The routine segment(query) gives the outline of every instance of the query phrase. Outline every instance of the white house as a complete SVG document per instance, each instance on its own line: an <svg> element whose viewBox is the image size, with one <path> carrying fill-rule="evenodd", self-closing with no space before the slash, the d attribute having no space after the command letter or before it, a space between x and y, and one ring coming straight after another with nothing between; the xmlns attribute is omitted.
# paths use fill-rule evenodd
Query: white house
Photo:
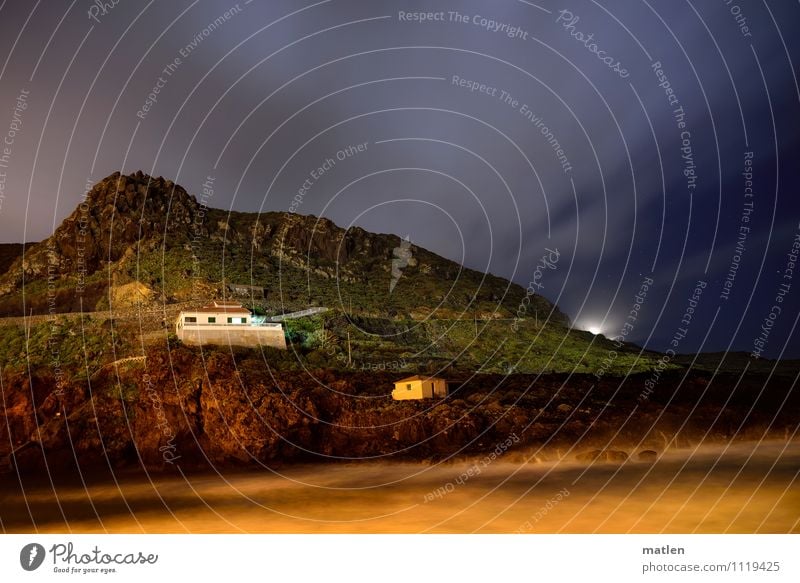
<svg viewBox="0 0 800 583"><path fill-rule="evenodd" d="M445 379L434 377L424 377L419 375L415 375L394 382L395 388L392 392L392 398L395 400L407 400L431 398L442 398L447 396L448 392L447 383Z"/></svg>
<svg viewBox="0 0 800 583"><path fill-rule="evenodd" d="M223 345L235 345L255 347L261 345L287 349L282 323L266 323L263 318L252 315L250 311L237 302L227 301L214 301L213 303L194 310L181 311L176 321L176 334L182 342L192 345L214 344Z"/></svg>

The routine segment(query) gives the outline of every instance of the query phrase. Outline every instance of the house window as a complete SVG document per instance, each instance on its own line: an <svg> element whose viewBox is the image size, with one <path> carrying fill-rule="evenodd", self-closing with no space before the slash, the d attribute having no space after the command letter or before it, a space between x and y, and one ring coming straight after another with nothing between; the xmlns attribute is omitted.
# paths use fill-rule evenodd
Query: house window
<svg viewBox="0 0 800 583"><path fill-rule="evenodd" d="M216 318L214 317L208 317L208 323L216 323Z"/></svg>
<svg viewBox="0 0 800 583"><path fill-rule="evenodd" d="M187 323L195 323L197 322L197 318L195 317L188 317L188 316L184 318L184 322Z"/></svg>
<svg viewBox="0 0 800 583"><path fill-rule="evenodd" d="M412 385L409 383L406 388L408 389L406 390L410 390L412 389Z"/></svg>

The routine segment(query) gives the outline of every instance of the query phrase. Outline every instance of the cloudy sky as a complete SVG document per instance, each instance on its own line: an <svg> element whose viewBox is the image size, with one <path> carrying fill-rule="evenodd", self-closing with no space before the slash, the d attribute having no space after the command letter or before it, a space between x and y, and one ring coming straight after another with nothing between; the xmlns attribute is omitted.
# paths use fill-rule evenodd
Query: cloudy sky
<svg viewBox="0 0 800 583"><path fill-rule="evenodd" d="M610 337L620 333L635 302L643 304L626 338L662 351L683 327L676 351L752 349L764 333L764 355L800 357L796 325L800 308L800 272L790 272L792 244L800 234L798 179L800 7L796 2L717 1L564 2L509 0L496 2L196 1L40 2L5 0L0 7L0 134L11 141L0 159L0 241L39 241L76 207L87 186L118 170L144 172L173 179L195 194L209 175L215 178L213 206L244 211L288 210L305 181L307 187L295 205L298 212L329 217L339 225L401 235L444 256L527 285L546 250L558 250L559 262L540 279L541 293L558 303L580 327L596 327ZM685 315L698 285L702 289L690 324Z"/></svg>

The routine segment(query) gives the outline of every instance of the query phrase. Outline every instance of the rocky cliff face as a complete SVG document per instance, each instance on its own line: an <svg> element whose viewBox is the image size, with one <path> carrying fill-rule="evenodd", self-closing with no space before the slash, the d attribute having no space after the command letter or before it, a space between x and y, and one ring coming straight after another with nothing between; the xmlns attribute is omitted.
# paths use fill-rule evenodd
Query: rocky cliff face
<svg viewBox="0 0 800 583"><path fill-rule="evenodd" d="M730 378L701 375L666 374L649 400L639 401L642 377L599 381L589 376L480 375L455 379L454 393L445 401L395 402L388 397L395 375L382 373L270 371L256 351L232 355L222 351L198 352L182 347L169 352L153 348L145 361L107 368L92 377L92 394L77 384L54 390L53 380L42 376L5 378L5 406L0 415L0 434L12 438L0 440L0 459L22 471L39 471L46 462L53 472L75 467L76 459L83 470L98 467L190 470L202 467L254 467L301 461L372 458L424 460L490 451L513 435L516 449L534 445L552 449L580 443L576 451L587 451L610 440L620 450L641 440L644 447L657 449L709 439L763 437L765 431L781 435L795 424L788 413L798 406L796 395L786 404L781 382L764 385L761 377ZM753 396L760 395L758 410L748 413ZM737 381L737 392L731 398L729 381Z"/></svg>

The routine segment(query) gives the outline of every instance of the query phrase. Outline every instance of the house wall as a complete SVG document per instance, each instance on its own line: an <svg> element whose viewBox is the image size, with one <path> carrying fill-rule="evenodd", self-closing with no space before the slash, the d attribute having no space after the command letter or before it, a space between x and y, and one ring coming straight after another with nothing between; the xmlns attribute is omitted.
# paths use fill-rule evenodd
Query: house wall
<svg viewBox="0 0 800 583"><path fill-rule="evenodd" d="M252 316L249 312L245 313L229 313L213 312L191 311L182 311L175 323L180 326L184 318L189 317L195 317L198 321L194 324L187 324L187 326L205 325L208 324L208 317L216 318L216 325L227 324L227 318L246 318L248 324L252 321Z"/></svg>
<svg viewBox="0 0 800 583"><path fill-rule="evenodd" d="M412 400L425 398L424 396L422 384L420 381L412 381L411 383L403 383L396 385L392 393L392 397L396 400ZM411 384L411 390L406 389L408 384Z"/></svg>
<svg viewBox="0 0 800 583"><path fill-rule="evenodd" d="M419 380L408 383L403 383L396 385L392 393L393 400L407 400L443 397L447 395L446 381L441 379L423 381ZM411 391L406 388L407 384L411 384Z"/></svg>
<svg viewBox="0 0 800 583"><path fill-rule="evenodd" d="M448 394L447 382L443 379L436 379L434 382L434 397L446 397Z"/></svg>
<svg viewBox="0 0 800 583"><path fill-rule="evenodd" d="M430 381L416 381L420 386L419 391L423 398L433 398L434 394L433 383Z"/></svg>
<svg viewBox="0 0 800 583"><path fill-rule="evenodd" d="M220 345L233 345L250 347L267 346L287 350L284 333L282 326L257 326L241 325L225 326L221 325L211 326L198 325L178 327L176 333L179 339L186 344L193 345L213 344Z"/></svg>

